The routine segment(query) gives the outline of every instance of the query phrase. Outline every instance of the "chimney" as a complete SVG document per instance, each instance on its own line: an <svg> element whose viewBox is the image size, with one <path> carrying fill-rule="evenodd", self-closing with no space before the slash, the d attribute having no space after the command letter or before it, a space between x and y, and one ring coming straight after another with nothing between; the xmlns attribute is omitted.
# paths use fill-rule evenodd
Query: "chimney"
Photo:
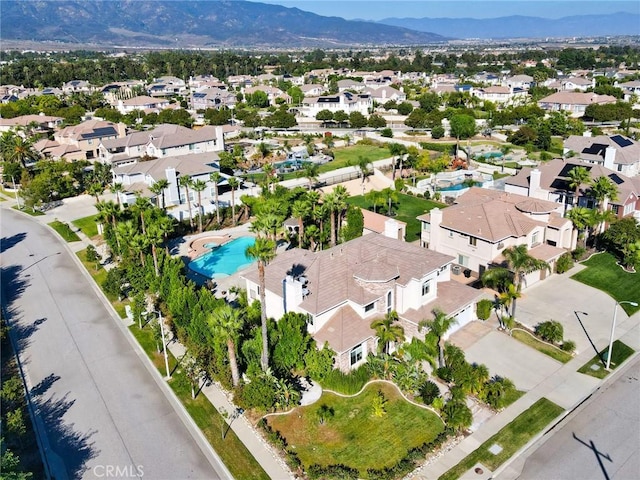
<svg viewBox="0 0 640 480"><path fill-rule="evenodd" d="M384 233L383 231L384 236L391 238L398 239L398 234L399 226L397 221L393 219L387 219L384 224Z"/></svg>
<svg viewBox="0 0 640 480"><path fill-rule="evenodd" d="M604 167L611 170L615 170L614 162L616 155L616 149L610 146L609 146L605 148L604 163Z"/></svg>
<svg viewBox="0 0 640 480"><path fill-rule="evenodd" d="M430 212L430 218L431 222L430 227L430 234L429 249L436 251L439 245L440 230L440 226L442 222L443 218L443 211L438 208L433 208Z"/></svg>
<svg viewBox="0 0 640 480"><path fill-rule="evenodd" d="M541 173L539 169L536 168L530 171L529 193L528 196L535 198L541 198L540 186L541 178Z"/></svg>
<svg viewBox="0 0 640 480"><path fill-rule="evenodd" d="M167 204L179 204L179 188L178 179L175 167L169 167L165 169L165 176L169 184L168 191L169 193L166 199Z"/></svg>

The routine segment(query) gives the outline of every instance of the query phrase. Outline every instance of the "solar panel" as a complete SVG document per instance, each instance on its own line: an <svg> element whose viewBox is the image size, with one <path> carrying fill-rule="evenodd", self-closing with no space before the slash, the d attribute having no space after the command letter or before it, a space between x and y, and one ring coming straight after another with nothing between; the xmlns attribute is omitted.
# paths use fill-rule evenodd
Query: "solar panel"
<svg viewBox="0 0 640 480"><path fill-rule="evenodd" d="M206 94L204 93L194 93L193 96L195 98L202 98L206 97Z"/></svg>
<svg viewBox="0 0 640 480"><path fill-rule="evenodd" d="M611 137L611 140L621 147L623 148L634 144L633 143L632 141L620 135L615 135Z"/></svg>
<svg viewBox="0 0 640 480"><path fill-rule="evenodd" d="M578 165L569 163L564 166L560 172L559 171L558 177L562 177L567 178L569 175L569 173L572 169L577 167ZM593 168L590 166L583 166L588 170L586 171L589 171Z"/></svg>
<svg viewBox="0 0 640 480"><path fill-rule="evenodd" d="M116 130L112 127L104 127L100 128L95 128L92 132L81 134L81 138L87 138L100 137L117 135Z"/></svg>
<svg viewBox="0 0 640 480"><path fill-rule="evenodd" d="M610 180L611 180L617 185L624 183L624 180L620 178L617 174L613 174L609 176Z"/></svg>

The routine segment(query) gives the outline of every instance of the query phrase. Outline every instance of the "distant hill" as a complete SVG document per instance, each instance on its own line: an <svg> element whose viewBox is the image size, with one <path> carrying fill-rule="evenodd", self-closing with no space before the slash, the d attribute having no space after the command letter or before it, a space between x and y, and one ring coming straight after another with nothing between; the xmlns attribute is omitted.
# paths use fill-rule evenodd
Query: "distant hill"
<svg viewBox="0 0 640 480"><path fill-rule="evenodd" d="M292 47L314 46L401 45L436 43L446 40L443 36L410 30L402 27L382 25L373 22L349 21L336 17L324 17L294 8L245 1L125 0L1 0L0 35L3 40L57 41L65 43L86 44L189 48L194 47L237 46Z"/></svg>
<svg viewBox="0 0 640 480"><path fill-rule="evenodd" d="M379 21L380 24L402 27L418 31L430 32L450 37L465 39L473 38L486 39L515 38L582 37L632 35L640 35L640 15L624 12L619 12L605 15L586 15L570 16L558 19L550 19L526 16L514 16L486 19L456 18L387 18Z"/></svg>

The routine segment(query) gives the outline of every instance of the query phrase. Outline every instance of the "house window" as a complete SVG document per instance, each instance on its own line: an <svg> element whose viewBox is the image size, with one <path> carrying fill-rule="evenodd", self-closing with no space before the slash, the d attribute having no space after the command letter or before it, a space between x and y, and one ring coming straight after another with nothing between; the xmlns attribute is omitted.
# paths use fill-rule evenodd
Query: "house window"
<svg viewBox="0 0 640 480"><path fill-rule="evenodd" d="M375 302L369 303L371 304L366 305L364 309L365 313L369 312L373 310L375 305Z"/></svg>
<svg viewBox="0 0 640 480"><path fill-rule="evenodd" d="M392 308L392 293L390 290L387 294L387 302L386 311L387 313L391 312Z"/></svg>
<svg viewBox="0 0 640 480"><path fill-rule="evenodd" d="M469 239L469 245L473 246L477 246L477 238L472 236L470 236Z"/></svg>
<svg viewBox="0 0 640 480"><path fill-rule="evenodd" d="M363 356L363 350L364 352L363 344L360 344L352 349L350 353L350 366L353 366L362 360Z"/></svg>
<svg viewBox="0 0 640 480"><path fill-rule="evenodd" d="M619 213L620 206L618 205L611 205L611 210L614 214L618 215Z"/></svg>
<svg viewBox="0 0 640 480"><path fill-rule="evenodd" d="M429 294L430 292L430 285L431 281L429 280L427 280L423 282L422 287L422 296L425 296Z"/></svg>
<svg viewBox="0 0 640 480"><path fill-rule="evenodd" d="M539 232L535 231L537 232L533 232L531 240L531 245L532 247L538 244L539 242Z"/></svg>
<svg viewBox="0 0 640 480"><path fill-rule="evenodd" d="M449 238L453 238L453 231L449 231Z"/></svg>
<svg viewBox="0 0 640 480"><path fill-rule="evenodd" d="M469 263L469 257L462 255L459 254L458 259L458 264L462 266L467 267Z"/></svg>

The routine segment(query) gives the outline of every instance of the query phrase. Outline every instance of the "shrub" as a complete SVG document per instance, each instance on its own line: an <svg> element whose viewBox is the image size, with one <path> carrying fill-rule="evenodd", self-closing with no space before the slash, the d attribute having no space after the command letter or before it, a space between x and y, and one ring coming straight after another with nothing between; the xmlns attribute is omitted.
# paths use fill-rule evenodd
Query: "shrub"
<svg viewBox="0 0 640 480"><path fill-rule="evenodd" d="M443 126L438 125L433 127L431 131L431 135L433 139L439 139L443 137L444 137L445 131Z"/></svg>
<svg viewBox="0 0 640 480"><path fill-rule="evenodd" d="M435 383L431 381L426 381L420 389L420 396L426 405L431 405L436 398L440 397L440 391L438 387Z"/></svg>
<svg viewBox="0 0 640 480"><path fill-rule="evenodd" d="M551 320L545 322L539 323L535 328L535 334L544 340L554 343L558 343L562 342L563 338L563 325L556 321Z"/></svg>
<svg viewBox="0 0 640 480"><path fill-rule="evenodd" d="M242 386L238 391L236 398L236 403L244 409L250 409L254 408L264 412L272 409L276 401L276 384L265 376L262 375L257 377L252 378L250 382Z"/></svg>
<svg viewBox="0 0 640 480"><path fill-rule="evenodd" d="M340 393L350 395L359 392L371 377L368 369L365 364L347 374L339 370L332 370L321 382L323 389L333 390Z"/></svg>
<svg viewBox="0 0 640 480"><path fill-rule="evenodd" d="M333 371L334 358L335 352L326 344L322 349L318 349L312 346L304 357L304 361L306 373L312 378L321 381Z"/></svg>
<svg viewBox="0 0 640 480"><path fill-rule="evenodd" d="M381 136L387 138L393 138L393 130L392 132L391 128L384 128L380 133Z"/></svg>
<svg viewBox="0 0 640 480"><path fill-rule="evenodd" d="M448 426L454 430L459 431L468 428L473 423L473 416L471 411L464 402L455 400L457 401L450 401L446 403L443 409L443 415Z"/></svg>
<svg viewBox="0 0 640 480"><path fill-rule="evenodd" d="M574 341L569 340L565 340L561 345L561 349L566 352L572 353L575 351L576 345Z"/></svg>
<svg viewBox="0 0 640 480"><path fill-rule="evenodd" d="M325 478L344 480L356 480L359 478L359 474L358 470L341 464L335 465L322 466L317 464L314 464L309 467L307 471L308 476L311 480L320 479L327 479Z"/></svg>
<svg viewBox="0 0 640 480"><path fill-rule="evenodd" d="M453 379L453 373L450 367L446 366L437 369L436 371L437 377L448 383L450 383Z"/></svg>
<svg viewBox="0 0 640 480"><path fill-rule="evenodd" d="M571 269L574 265L574 261L572 256L573 255L567 252L561 256L558 260L556 264L556 273L561 274L566 272Z"/></svg>
<svg viewBox="0 0 640 480"><path fill-rule="evenodd" d="M586 248L582 247L576 247L576 249L571 252L572 258L576 261L582 260L585 257L586 253Z"/></svg>
<svg viewBox="0 0 640 480"><path fill-rule="evenodd" d="M482 299L477 303L476 308L476 313L478 318L484 321L490 317L493 306L493 302L488 299Z"/></svg>
<svg viewBox="0 0 640 480"><path fill-rule="evenodd" d="M497 376L495 376L488 382L485 385L480 398L490 406L497 410L505 406L509 396L509 394L515 390L515 386L509 379Z"/></svg>

